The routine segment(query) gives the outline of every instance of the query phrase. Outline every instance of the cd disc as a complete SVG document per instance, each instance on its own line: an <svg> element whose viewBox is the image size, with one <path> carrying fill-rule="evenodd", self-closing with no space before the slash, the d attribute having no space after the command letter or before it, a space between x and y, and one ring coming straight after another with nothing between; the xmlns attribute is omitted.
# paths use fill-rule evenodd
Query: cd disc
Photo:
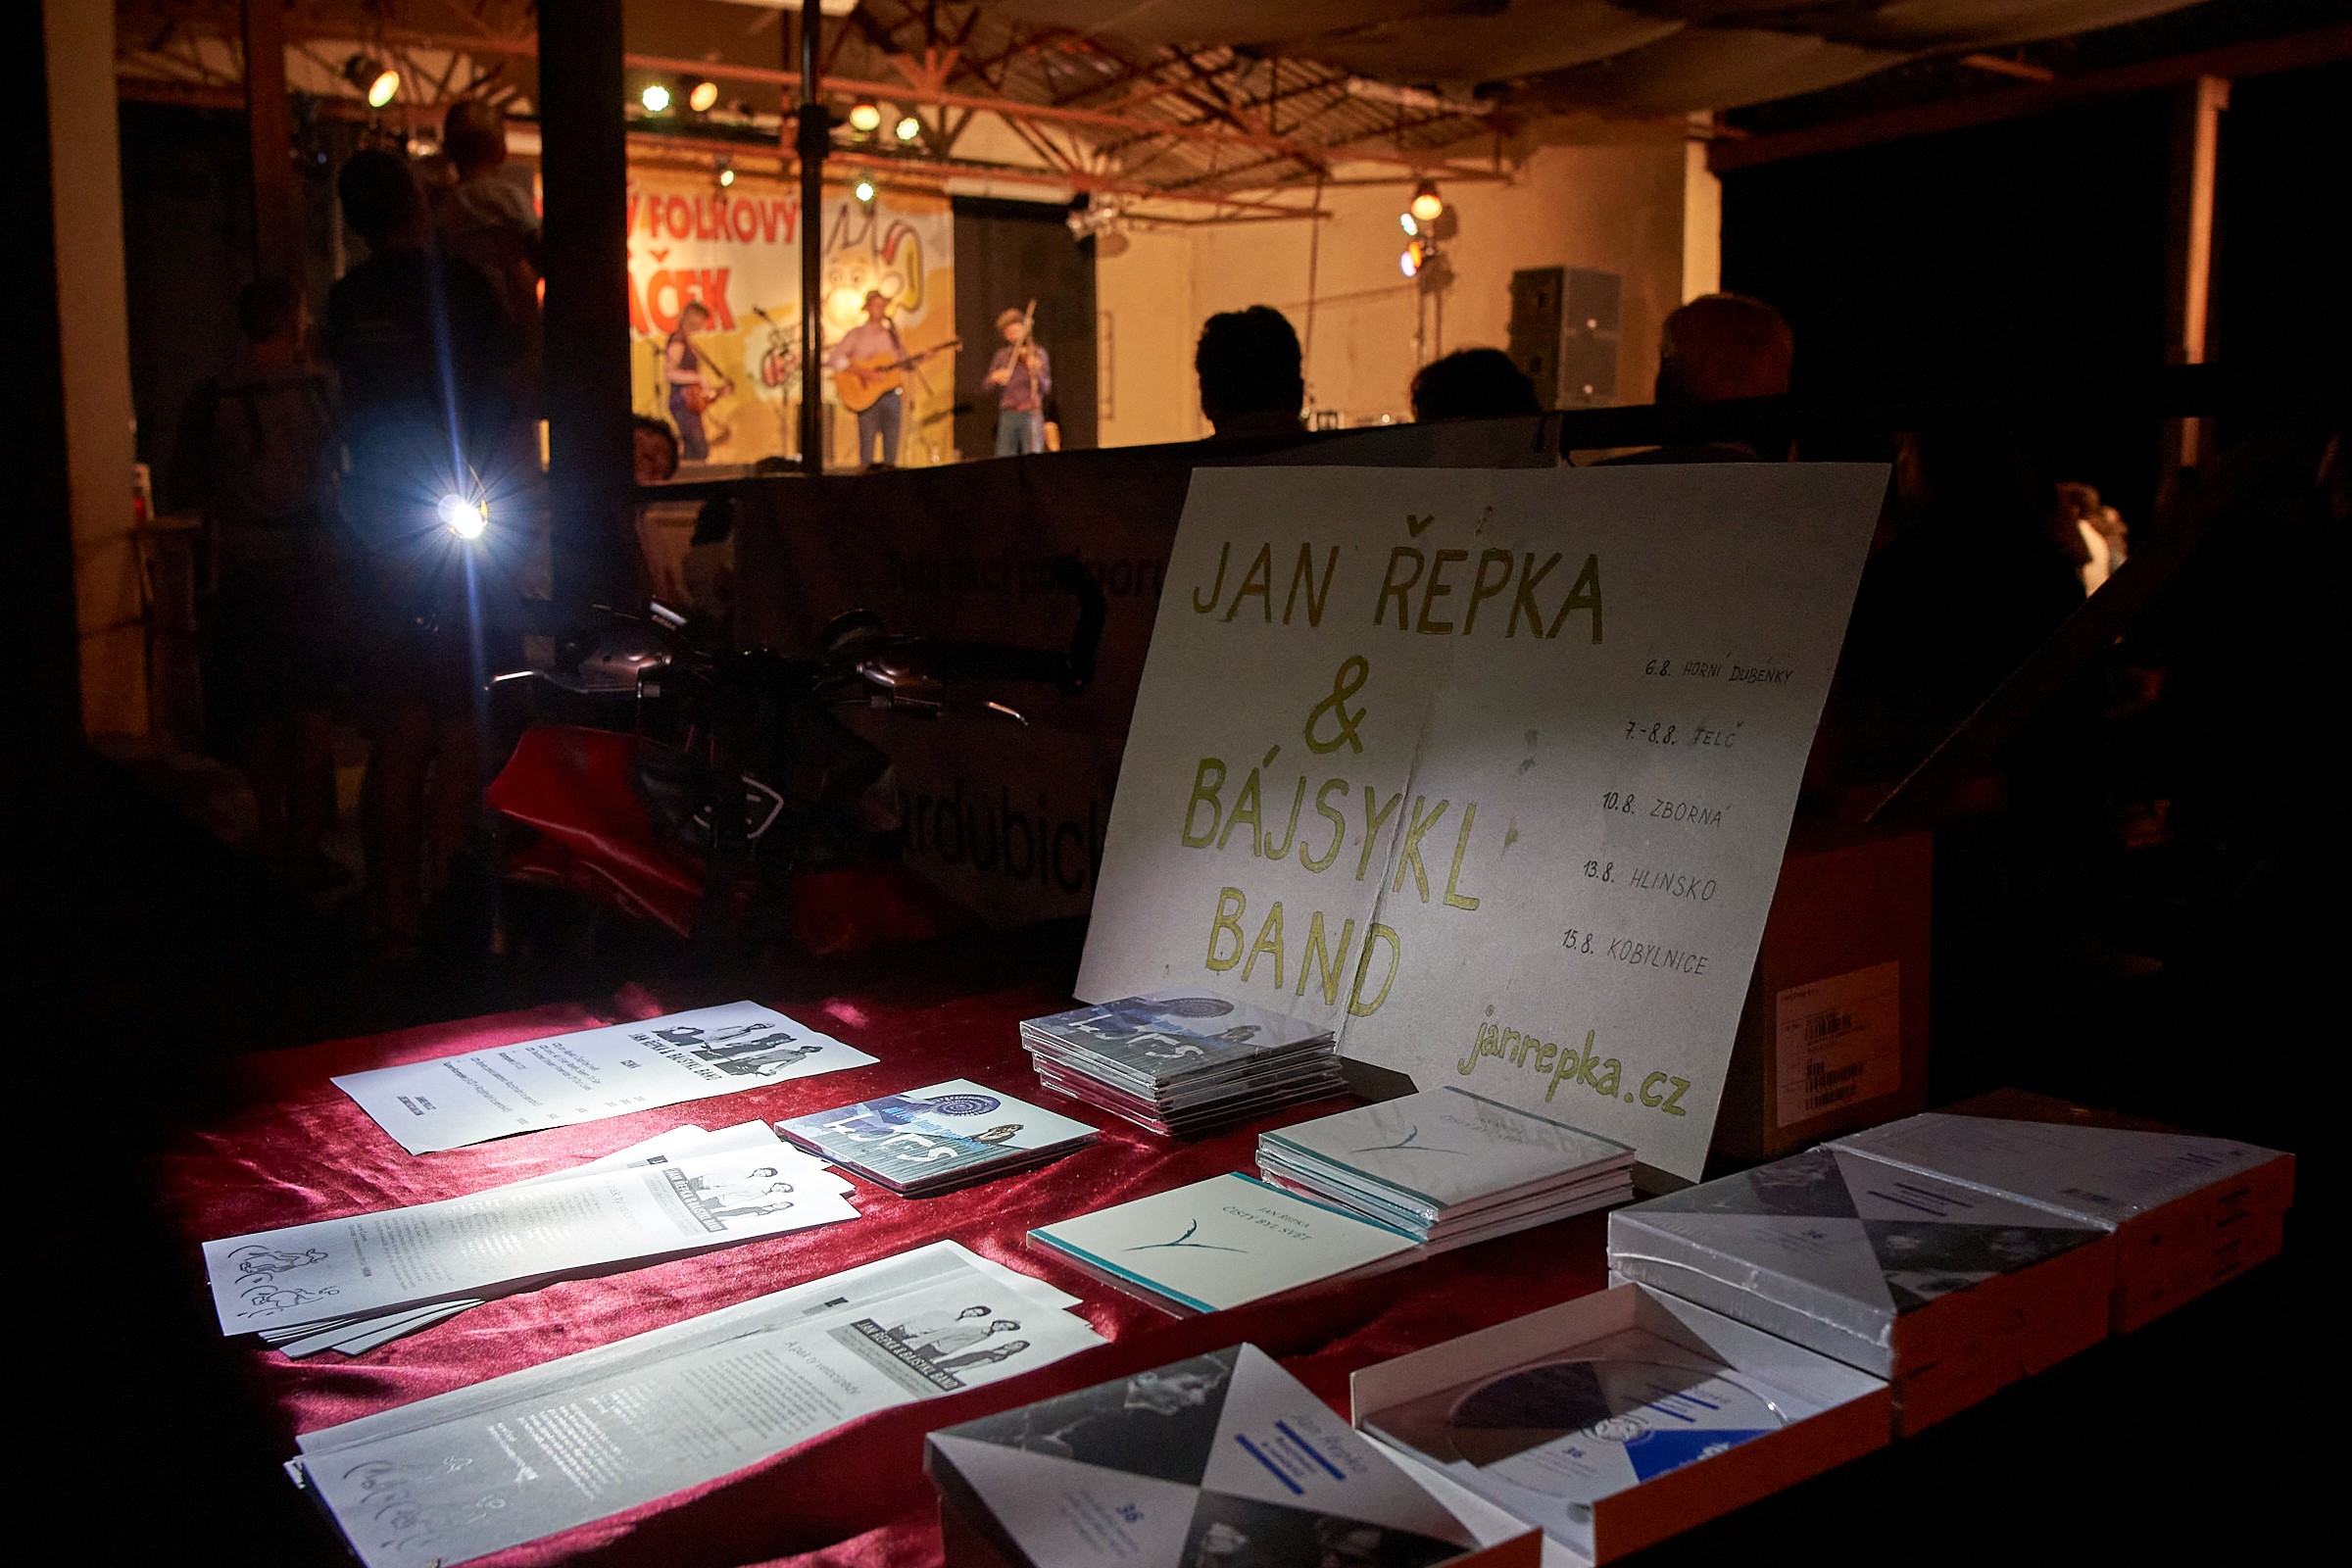
<svg viewBox="0 0 2352 1568"><path fill-rule="evenodd" d="M1567 1437L1634 1448L1646 1446L1654 1435L1671 1435L1666 1446L1684 1447L1683 1435L1720 1434L1734 1444L1785 1424L1773 1401L1727 1376L1721 1368L1617 1358L1584 1358L1549 1362L1499 1375L1462 1394L1448 1414L1448 1436L1460 1458L1483 1468Z"/></svg>

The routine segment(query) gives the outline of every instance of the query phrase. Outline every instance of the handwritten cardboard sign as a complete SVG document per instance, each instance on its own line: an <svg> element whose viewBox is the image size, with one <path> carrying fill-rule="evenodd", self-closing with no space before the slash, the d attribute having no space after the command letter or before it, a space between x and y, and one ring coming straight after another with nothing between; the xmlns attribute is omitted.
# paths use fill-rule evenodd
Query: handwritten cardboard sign
<svg viewBox="0 0 2352 1568"><path fill-rule="evenodd" d="M1864 465L1716 465L1541 470L1222 469L1196 474L1171 560L1110 818L1078 996L1092 1002L1185 983L1331 1023L1345 1054L1529 1107L1629 1144L1659 1169L1698 1176L1810 744L1835 665L1886 470Z"/></svg>

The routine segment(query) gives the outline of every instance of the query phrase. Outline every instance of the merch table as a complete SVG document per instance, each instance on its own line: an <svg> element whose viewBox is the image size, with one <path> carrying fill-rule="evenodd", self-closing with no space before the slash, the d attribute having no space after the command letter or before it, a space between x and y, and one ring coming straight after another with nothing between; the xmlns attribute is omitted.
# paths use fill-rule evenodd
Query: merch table
<svg viewBox="0 0 2352 1568"><path fill-rule="evenodd" d="M165 1201L196 1270L199 1241L442 1199L562 1170L675 1126L769 1121L959 1076L1042 1101L1102 1127L1099 1142L1045 1167L933 1199L903 1200L862 1182L852 1195L860 1218L665 1263L566 1282L502 1298L360 1356L290 1360L251 1340L237 1341L244 1378L291 1455L296 1436L678 1321L944 1238L1071 1292L1106 1344L1016 1379L866 1416L731 1476L479 1561L514 1566L584 1559L686 1568L775 1561L899 1567L940 1560L934 1493L920 1466L925 1432L1241 1341L1253 1341L1343 1412L1352 1370L1602 1287L1604 1218L1596 1213L1493 1241L1371 1278L1298 1291L1273 1301L1183 1320L1116 1293L1024 1242L1029 1228L1230 1170L1253 1170L1256 1132L1345 1107L1346 1098L1288 1107L1211 1139L1173 1144L1040 1089L1018 1041L1018 1021L1071 1005L1069 997L1036 981L977 996L894 1002L862 993L775 1004L881 1059L874 1065L434 1154L410 1156L329 1080L333 1075L507 1044L671 1010L669 1001L631 987L606 1012L552 1006L249 1057L241 1066L246 1108L186 1142L167 1160Z"/></svg>

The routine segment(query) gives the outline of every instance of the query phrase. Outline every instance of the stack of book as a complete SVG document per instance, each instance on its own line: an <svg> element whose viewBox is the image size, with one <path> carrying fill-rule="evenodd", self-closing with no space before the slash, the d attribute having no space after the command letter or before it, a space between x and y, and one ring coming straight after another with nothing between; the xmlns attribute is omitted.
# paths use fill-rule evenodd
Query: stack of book
<svg viewBox="0 0 2352 1568"><path fill-rule="evenodd" d="M1020 1029L1041 1084L1164 1136L1191 1136L1213 1130L1277 1106L1333 1093L1342 1087L1333 1033L1325 1027L1197 992L1173 989L1025 1021Z"/></svg>
<svg viewBox="0 0 2352 1568"><path fill-rule="evenodd" d="M1683 1298L1891 1382L1898 1432L1913 1433L2106 1338L2115 1260L2112 1233L2064 1213L1830 1146L1613 1212L1609 1218L1608 1258L1616 1275Z"/></svg>
<svg viewBox="0 0 2352 1568"><path fill-rule="evenodd" d="M1257 1151L1259 1173L1268 1181L1407 1233L1436 1252L1630 1200L1634 1152L1625 1146L1526 1110L1446 1087L1338 1113L1259 1136Z"/></svg>
<svg viewBox="0 0 2352 1568"><path fill-rule="evenodd" d="M1041 1166L1096 1140L1096 1129L969 1080L956 1079L891 1096L842 1105L777 1123L777 1130L793 1143L900 1196L925 1197Z"/></svg>
<svg viewBox="0 0 2352 1568"><path fill-rule="evenodd" d="M2295 1166L2291 1154L2232 1141L2189 1135L2167 1127L2016 1091L2000 1091L1936 1113L1918 1115L1839 1139L1838 1147L2065 1215L2069 1220L2114 1234L2116 1271L2110 1305L2113 1332L2129 1332L2280 1251Z"/></svg>

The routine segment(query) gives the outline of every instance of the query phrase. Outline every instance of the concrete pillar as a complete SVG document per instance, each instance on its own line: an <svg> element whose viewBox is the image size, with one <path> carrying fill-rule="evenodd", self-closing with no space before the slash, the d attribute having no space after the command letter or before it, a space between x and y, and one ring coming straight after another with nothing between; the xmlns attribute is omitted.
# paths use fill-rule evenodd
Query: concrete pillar
<svg viewBox="0 0 2352 1568"><path fill-rule="evenodd" d="M132 531L132 478L135 456L123 251L113 7L80 0L44 0L44 26L66 448L75 571L83 726L90 735L143 735L147 728L145 638L137 544Z"/></svg>

